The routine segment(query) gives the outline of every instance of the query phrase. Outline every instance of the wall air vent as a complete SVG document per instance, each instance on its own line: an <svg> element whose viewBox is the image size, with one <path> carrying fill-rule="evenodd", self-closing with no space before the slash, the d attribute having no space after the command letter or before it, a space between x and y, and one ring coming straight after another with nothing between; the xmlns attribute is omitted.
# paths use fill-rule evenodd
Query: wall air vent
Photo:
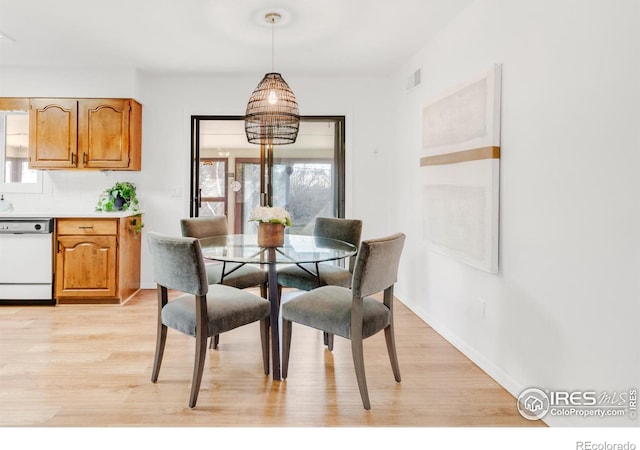
<svg viewBox="0 0 640 450"><path fill-rule="evenodd" d="M422 83L422 69L421 67L417 69L407 77L406 91L407 93L411 91Z"/></svg>

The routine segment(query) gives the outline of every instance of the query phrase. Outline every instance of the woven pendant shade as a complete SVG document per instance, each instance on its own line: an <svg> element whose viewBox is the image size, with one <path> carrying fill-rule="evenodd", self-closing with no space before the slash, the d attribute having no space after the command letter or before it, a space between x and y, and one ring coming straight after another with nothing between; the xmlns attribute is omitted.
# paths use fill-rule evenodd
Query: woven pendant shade
<svg viewBox="0 0 640 450"><path fill-rule="evenodd" d="M249 143L278 145L295 143L297 136L300 122L298 104L293 92L279 73L267 73L253 92L248 102L245 117L245 131Z"/></svg>

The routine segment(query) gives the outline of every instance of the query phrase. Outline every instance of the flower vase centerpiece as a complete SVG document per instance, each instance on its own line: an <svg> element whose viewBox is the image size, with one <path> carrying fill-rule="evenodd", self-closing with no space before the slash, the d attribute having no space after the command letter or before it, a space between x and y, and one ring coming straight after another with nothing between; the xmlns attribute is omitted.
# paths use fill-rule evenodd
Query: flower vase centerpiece
<svg viewBox="0 0 640 450"><path fill-rule="evenodd" d="M250 214L249 221L254 221L258 222L258 245L261 247L278 247L284 245L284 228L291 225L291 219L289 213L284 209L280 207L272 207L262 206L254 209Z"/></svg>

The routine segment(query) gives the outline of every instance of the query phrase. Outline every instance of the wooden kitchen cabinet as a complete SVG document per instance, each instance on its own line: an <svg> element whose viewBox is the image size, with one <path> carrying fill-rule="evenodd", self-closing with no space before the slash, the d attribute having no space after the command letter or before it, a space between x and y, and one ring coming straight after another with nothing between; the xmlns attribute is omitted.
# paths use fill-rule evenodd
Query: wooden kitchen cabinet
<svg viewBox="0 0 640 450"><path fill-rule="evenodd" d="M55 296L58 304L81 303L124 303L140 289L140 239L135 232L135 223L142 218L138 216L104 219L100 218L56 219L56 257L54 283Z"/></svg>
<svg viewBox="0 0 640 450"><path fill-rule="evenodd" d="M29 119L29 167L33 169L89 169L112 170L141 170L141 126L142 106L133 99L41 99L31 98L30 102Z"/></svg>
<svg viewBox="0 0 640 450"><path fill-rule="evenodd" d="M32 99L30 103L29 116L29 167L33 169L52 169L73 168L77 166L77 100L63 99L56 100L52 99L42 100Z"/></svg>

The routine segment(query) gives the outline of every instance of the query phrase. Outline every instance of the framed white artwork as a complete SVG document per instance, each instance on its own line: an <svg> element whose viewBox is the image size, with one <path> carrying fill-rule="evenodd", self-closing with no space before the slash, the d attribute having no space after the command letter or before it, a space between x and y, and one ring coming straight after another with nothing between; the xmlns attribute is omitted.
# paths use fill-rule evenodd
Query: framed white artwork
<svg viewBox="0 0 640 450"><path fill-rule="evenodd" d="M501 65L497 64L490 70L424 103L422 110L422 155L420 162L423 183L422 190L422 223L423 235L430 248L453 257L462 262L491 273L498 273L499 213Z"/></svg>

